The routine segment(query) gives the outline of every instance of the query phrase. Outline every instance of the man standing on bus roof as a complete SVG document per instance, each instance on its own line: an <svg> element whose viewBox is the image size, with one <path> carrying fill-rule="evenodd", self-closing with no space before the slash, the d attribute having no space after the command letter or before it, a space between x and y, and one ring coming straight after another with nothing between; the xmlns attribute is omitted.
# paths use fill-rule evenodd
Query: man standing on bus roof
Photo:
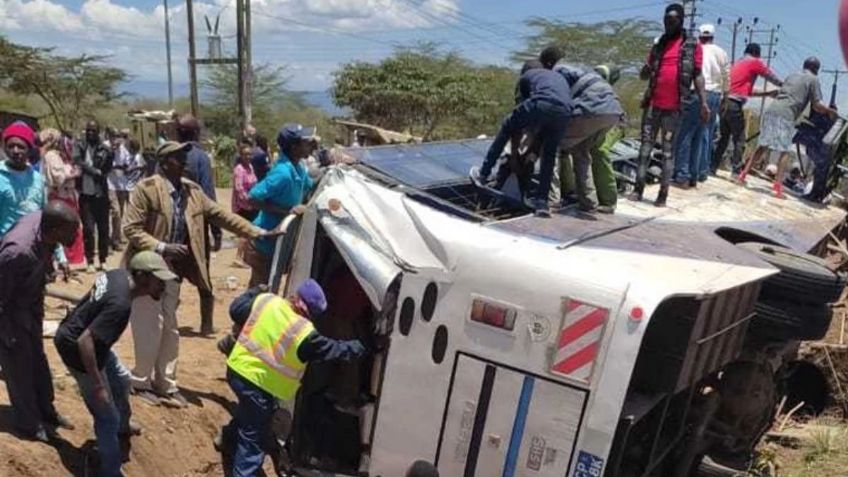
<svg viewBox="0 0 848 477"><path fill-rule="evenodd" d="M259 293L253 288L235 299L230 310L233 321L245 322L227 361L227 379L239 402L229 429L237 431L236 449L232 469L234 477L252 477L262 467L265 455L261 442L279 400L293 400L299 388L307 363L339 360L346 361L355 359L363 355L367 349L357 340L343 341L324 337L315 330L312 321L327 310L327 302L323 289L316 281L309 279L298 287L296 293L288 299L269 293Z"/></svg>
<svg viewBox="0 0 848 477"><path fill-rule="evenodd" d="M636 184L630 199L636 201L642 200L651 158L657 133L661 131L663 160L660 191L654 203L656 207L665 207L667 199L675 161L674 149L681 123L681 114L687 107L696 107L699 111L701 121L705 122L710 118L705 89L705 81L701 71L703 51L701 45L693 35L689 35L683 27L684 9L680 3L672 3L666 8L664 18L664 33L651 49L648 60L640 72L640 78L649 81L642 103L644 111L641 130L641 143Z"/></svg>
<svg viewBox="0 0 848 477"><path fill-rule="evenodd" d="M729 90L722 103L720 121L720 136L711 160L711 171L714 175L719 168L731 139L733 140L732 173L737 176L743 166L742 160L746 138L746 123L743 109L748 97L776 95L777 91L768 92L764 91L754 92L754 85L760 76L779 88L783 83L767 65L761 59L761 46L756 43L750 43L746 46L744 58L733 64L730 71Z"/></svg>

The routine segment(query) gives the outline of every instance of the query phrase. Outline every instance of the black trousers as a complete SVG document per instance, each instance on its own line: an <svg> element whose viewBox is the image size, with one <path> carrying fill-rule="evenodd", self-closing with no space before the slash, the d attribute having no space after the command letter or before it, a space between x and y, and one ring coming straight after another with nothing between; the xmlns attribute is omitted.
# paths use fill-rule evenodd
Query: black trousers
<svg viewBox="0 0 848 477"><path fill-rule="evenodd" d="M99 196L80 195L80 210L83 229L83 236L86 260L88 265L94 265L95 238L94 236L96 228L98 257L100 262L105 263L108 255L110 240L109 228L110 216L110 206L108 196L98 197Z"/></svg>
<svg viewBox="0 0 848 477"><path fill-rule="evenodd" d="M12 336L4 336L0 341L0 361L13 411L14 425L19 431L29 434L35 433L43 424L52 425L56 420L56 411L53 405L54 393L52 380L40 333L40 326L37 334L23 330L12 331ZM0 317L1 320L9 317Z"/></svg>
<svg viewBox="0 0 848 477"><path fill-rule="evenodd" d="M744 103L732 100L726 100L722 107L720 119L720 134L718 144L713 154L711 166L713 173L717 172L723 161L724 155L732 138L734 148L731 161L732 167L732 171L737 174L741 171L743 165L742 160L746 140L745 133L746 127L743 107Z"/></svg>

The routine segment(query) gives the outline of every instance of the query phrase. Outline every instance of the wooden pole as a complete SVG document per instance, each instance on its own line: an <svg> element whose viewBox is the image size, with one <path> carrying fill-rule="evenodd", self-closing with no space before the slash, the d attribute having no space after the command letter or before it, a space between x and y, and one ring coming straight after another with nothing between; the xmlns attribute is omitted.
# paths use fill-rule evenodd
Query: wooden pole
<svg viewBox="0 0 848 477"><path fill-rule="evenodd" d="M189 57L190 100L191 102L191 112L193 116L198 117L199 102L198 93L197 74L195 62L196 58L193 7L193 0L186 0L186 5L188 25Z"/></svg>

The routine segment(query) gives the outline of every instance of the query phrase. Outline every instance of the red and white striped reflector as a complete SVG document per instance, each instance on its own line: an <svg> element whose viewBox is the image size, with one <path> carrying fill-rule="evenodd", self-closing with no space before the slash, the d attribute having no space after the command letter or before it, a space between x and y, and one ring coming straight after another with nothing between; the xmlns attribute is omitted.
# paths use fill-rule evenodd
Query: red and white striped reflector
<svg viewBox="0 0 848 477"><path fill-rule="evenodd" d="M557 341L557 351L551 368L551 372L589 383L591 379L594 366L599 350L605 326L609 316L609 310L591 305L575 300L567 300L565 308L565 315L562 328Z"/></svg>

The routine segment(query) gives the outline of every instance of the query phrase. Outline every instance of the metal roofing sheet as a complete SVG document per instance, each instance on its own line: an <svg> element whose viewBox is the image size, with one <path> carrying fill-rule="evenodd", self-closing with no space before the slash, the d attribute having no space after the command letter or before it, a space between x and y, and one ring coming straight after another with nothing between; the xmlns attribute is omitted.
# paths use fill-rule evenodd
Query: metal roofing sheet
<svg viewBox="0 0 848 477"><path fill-rule="evenodd" d="M492 139L473 139L473 140L394 145L365 148L349 148L345 152L355 157L368 166L401 182L413 187L424 189L469 183L468 172L472 166L481 165Z"/></svg>

